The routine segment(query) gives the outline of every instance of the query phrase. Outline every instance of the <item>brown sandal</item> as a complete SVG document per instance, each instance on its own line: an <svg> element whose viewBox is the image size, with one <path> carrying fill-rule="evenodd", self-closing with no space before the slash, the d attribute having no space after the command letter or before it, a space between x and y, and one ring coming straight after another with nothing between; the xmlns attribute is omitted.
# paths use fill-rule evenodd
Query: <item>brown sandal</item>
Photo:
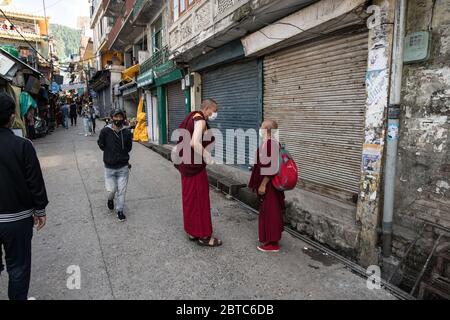
<svg viewBox="0 0 450 320"><path fill-rule="evenodd" d="M189 241L190 241L194 242L199 240L199 238L197 237L189 236Z"/></svg>
<svg viewBox="0 0 450 320"><path fill-rule="evenodd" d="M210 238L200 239L199 238L197 242L200 246L209 247L218 247L222 245L222 241L218 239L210 237Z"/></svg>

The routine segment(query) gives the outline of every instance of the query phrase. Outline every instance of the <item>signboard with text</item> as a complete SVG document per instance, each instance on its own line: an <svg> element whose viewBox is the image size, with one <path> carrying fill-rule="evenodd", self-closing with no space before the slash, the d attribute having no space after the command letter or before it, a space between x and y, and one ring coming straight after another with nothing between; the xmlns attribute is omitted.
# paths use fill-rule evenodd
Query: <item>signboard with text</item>
<svg viewBox="0 0 450 320"><path fill-rule="evenodd" d="M66 91L82 89L86 88L86 83L82 82L82 83L64 84L60 86L60 88L62 91Z"/></svg>

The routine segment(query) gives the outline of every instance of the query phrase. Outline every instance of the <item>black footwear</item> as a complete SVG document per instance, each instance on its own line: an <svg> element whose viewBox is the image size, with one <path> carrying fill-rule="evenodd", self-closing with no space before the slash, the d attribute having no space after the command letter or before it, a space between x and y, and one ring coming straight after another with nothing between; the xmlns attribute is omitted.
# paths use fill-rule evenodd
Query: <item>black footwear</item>
<svg viewBox="0 0 450 320"><path fill-rule="evenodd" d="M112 211L113 209L114 211L114 200L108 200L107 204L107 208Z"/></svg>
<svg viewBox="0 0 450 320"><path fill-rule="evenodd" d="M122 222L126 221L126 217L122 211L119 211L118 214L118 218L120 222Z"/></svg>

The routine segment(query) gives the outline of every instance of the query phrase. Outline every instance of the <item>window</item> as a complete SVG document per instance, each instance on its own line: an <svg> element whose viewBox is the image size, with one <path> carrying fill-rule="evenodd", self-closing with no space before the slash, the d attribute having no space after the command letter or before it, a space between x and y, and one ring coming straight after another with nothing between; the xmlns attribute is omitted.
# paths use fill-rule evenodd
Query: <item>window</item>
<svg viewBox="0 0 450 320"><path fill-rule="evenodd" d="M173 0L173 8L174 16L174 20L177 20L179 17L179 0Z"/></svg>
<svg viewBox="0 0 450 320"><path fill-rule="evenodd" d="M185 12L197 1L195 0L173 0L173 7L174 19L175 21Z"/></svg>
<svg viewBox="0 0 450 320"><path fill-rule="evenodd" d="M163 27L162 16L155 21L155 22L152 26L152 41L153 53L158 52L162 49L163 45Z"/></svg>
<svg viewBox="0 0 450 320"><path fill-rule="evenodd" d="M180 0L180 7L179 5L180 11L179 9L180 13L183 13L186 9L186 2L182 0Z"/></svg>

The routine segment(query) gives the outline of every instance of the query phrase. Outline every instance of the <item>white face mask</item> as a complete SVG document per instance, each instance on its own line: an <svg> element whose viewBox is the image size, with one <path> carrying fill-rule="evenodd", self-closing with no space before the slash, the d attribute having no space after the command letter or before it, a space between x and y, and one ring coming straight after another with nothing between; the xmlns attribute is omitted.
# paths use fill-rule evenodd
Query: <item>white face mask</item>
<svg viewBox="0 0 450 320"><path fill-rule="evenodd" d="M217 119L218 115L218 113L216 112L212 114L209 118L210 121L213 121Z"/></svg>
<svg viewBox="0 0 450 320"><path fill-rule="evenodd" d="M262 138L264 138L264 129L261 129L260 127L259 132L259 136Z"/></svg>

